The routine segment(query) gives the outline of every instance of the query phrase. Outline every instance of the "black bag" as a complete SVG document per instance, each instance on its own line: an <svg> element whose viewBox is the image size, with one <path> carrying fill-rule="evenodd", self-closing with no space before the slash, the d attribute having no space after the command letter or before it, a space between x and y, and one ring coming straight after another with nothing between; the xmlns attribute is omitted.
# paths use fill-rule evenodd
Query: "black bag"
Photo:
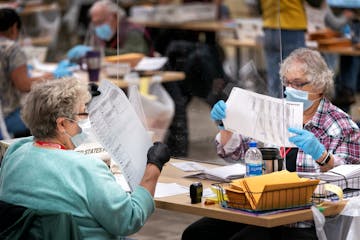
<svg viewBox="0 0 360 240"><path fill-rule="evenodd" d="M171 42L166 52L168 60L164 70L180 71L184 71L186 75L185 81L181 81L165 83L163 85L173 99L175 104L175 112L172 123L169 128L169 133L166 142L170 149L172 156L179 157L186 157L188 153L188 137L187 114L186 108L192 97L195 96L202 98L208 102L211 106L219 100L218 93L222 93L223 88L226 84L217 84L223 81L224 72L222 66L222 62L219 54L215 46L182 40L176 40ZM215 82L216 88L212 87Z"/></svg>
<svg viewBox="0 0 360 240"><path fill-rule="evenodd" d="M167 70L184 71L186 75L185 81L179 83L182 90L183 94L190 97L195 96L205 99L210 105L213 105L214 101L219 100L216 95L221 93L222 88L218 86L224 86L228 79L223 70L222 61L223 56L221 49L217 45L191 42L182 40L174 41L169 45L166 54L169 60L166 68ZM219 82L224 82L220 84Z"/></svg>

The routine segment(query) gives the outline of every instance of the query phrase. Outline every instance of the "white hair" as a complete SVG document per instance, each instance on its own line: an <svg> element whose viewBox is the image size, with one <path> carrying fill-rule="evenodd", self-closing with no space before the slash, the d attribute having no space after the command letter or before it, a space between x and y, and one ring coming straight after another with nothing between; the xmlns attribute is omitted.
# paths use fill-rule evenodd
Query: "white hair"
<svg viewBox="0 0 360 240"><path fill-rule="evenodd" d="M113 13L117 14L118 19L120 19L126 15L125 11L117 4L111 0L98 0L100 1L96 1L91 7L89 11L90 13L91 14L94 9L101 6L102 7L104 7L109 13Z"/></svg>
<svg viewBox="0 0 360 240"><path fill-rule="evenodd" d="M283 62L280 67L280 78L282 79L286 72L289 67L295 63L298 63L308 81L313 85L316 90L321 90L323 94L329 98L333 97L334 90L333 73L328 67L325 61L321 55L318 51L305 48L300 48L293 51Z"/></svg>
<svg viewBox="0 0 360 240"><path fill-rule="evenodd" d="M31 91L27 94L24 106L22 109L22 118L34 137L42 139L56 136L56 120L60 117L66 117L70 119L74 119L74 112L77 105L81 104L85 104L90 101L91 96L88 90L88 84L73 77L67 77L60 80L55 80L39 81L31 85Z"/></svg>

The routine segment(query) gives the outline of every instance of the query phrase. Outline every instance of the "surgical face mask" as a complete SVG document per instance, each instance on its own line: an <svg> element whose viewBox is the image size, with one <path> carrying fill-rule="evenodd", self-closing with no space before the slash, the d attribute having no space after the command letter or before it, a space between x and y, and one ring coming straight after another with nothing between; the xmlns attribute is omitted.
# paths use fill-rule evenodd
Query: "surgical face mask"
<svg viewBox="0 0 360 240"><path fill-rule="evenodd" d="M83 120L77 121L77 123L81 130L81 132L73 136L70 136L71 141L77 149L81 144L95 142L95 138L91 130L91 124L89 119L88 118ZM71 120L74 121L76 120Z"/></svg>
<svg viewBox="0 0 360 240"><path fill-rule="evenodd" d="M298 102L302 102L303 104L303 109L304 111L308 109L313 103L313 101L308 99L308 92L296 89L290 87L286 87L285 90L284 94L286 95L286 100L289 101Z"/></svg>
<svg viewBox="0 0 360 240"><path fill-rule="evenodd" d="M106 23L96 27L95 30L96 35L101 39L107 41L111 39L112 38L114 33L113 32L109 24Z"/></svg>

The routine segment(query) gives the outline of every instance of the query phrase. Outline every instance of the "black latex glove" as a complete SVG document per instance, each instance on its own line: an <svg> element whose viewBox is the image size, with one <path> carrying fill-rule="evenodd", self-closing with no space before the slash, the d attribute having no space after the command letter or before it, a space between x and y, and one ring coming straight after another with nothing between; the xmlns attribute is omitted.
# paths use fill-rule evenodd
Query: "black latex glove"
<svg viewBox="0 0 360 240"><path fill-rule="evenodd" d="M153 146L148 150L147 157L147 163L151 163L157 166L159 169L161 171L164 164L169 161L170 157L170 151L167 145L163 143L159 142L155 142Z"/></svg>
<svg viewBox="0 0 360 240"><path fill-rule="evenodd" d="M88 86L89 92L91 93L92 97L94 97L100 95L100 91L98 91L98 85L95 83L89 83Z"/></svg>

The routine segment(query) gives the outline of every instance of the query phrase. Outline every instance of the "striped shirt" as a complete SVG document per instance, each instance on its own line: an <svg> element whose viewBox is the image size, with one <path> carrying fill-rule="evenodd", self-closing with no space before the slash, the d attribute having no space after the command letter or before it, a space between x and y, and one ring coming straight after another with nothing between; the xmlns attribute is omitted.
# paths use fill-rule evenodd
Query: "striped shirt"
<svg viewBox="0 0 360 240"><path fill-rule="evenodd" d="M316 113L311 120L303 128L313 133L317 138L333 156L334 158L334 166L345 164L360 164L360 131L358 127L347 114L337 107L331 104L329 100L323 98L320 103ZM249 139L235 134L232 137L225 145L220 145L220 134L216 135L217 154L227 160L236 160L243 159ZM304 153L302 149L299 149L297 156L297 172L315 172L320 171L319 167L311 156Z"/></svg>

